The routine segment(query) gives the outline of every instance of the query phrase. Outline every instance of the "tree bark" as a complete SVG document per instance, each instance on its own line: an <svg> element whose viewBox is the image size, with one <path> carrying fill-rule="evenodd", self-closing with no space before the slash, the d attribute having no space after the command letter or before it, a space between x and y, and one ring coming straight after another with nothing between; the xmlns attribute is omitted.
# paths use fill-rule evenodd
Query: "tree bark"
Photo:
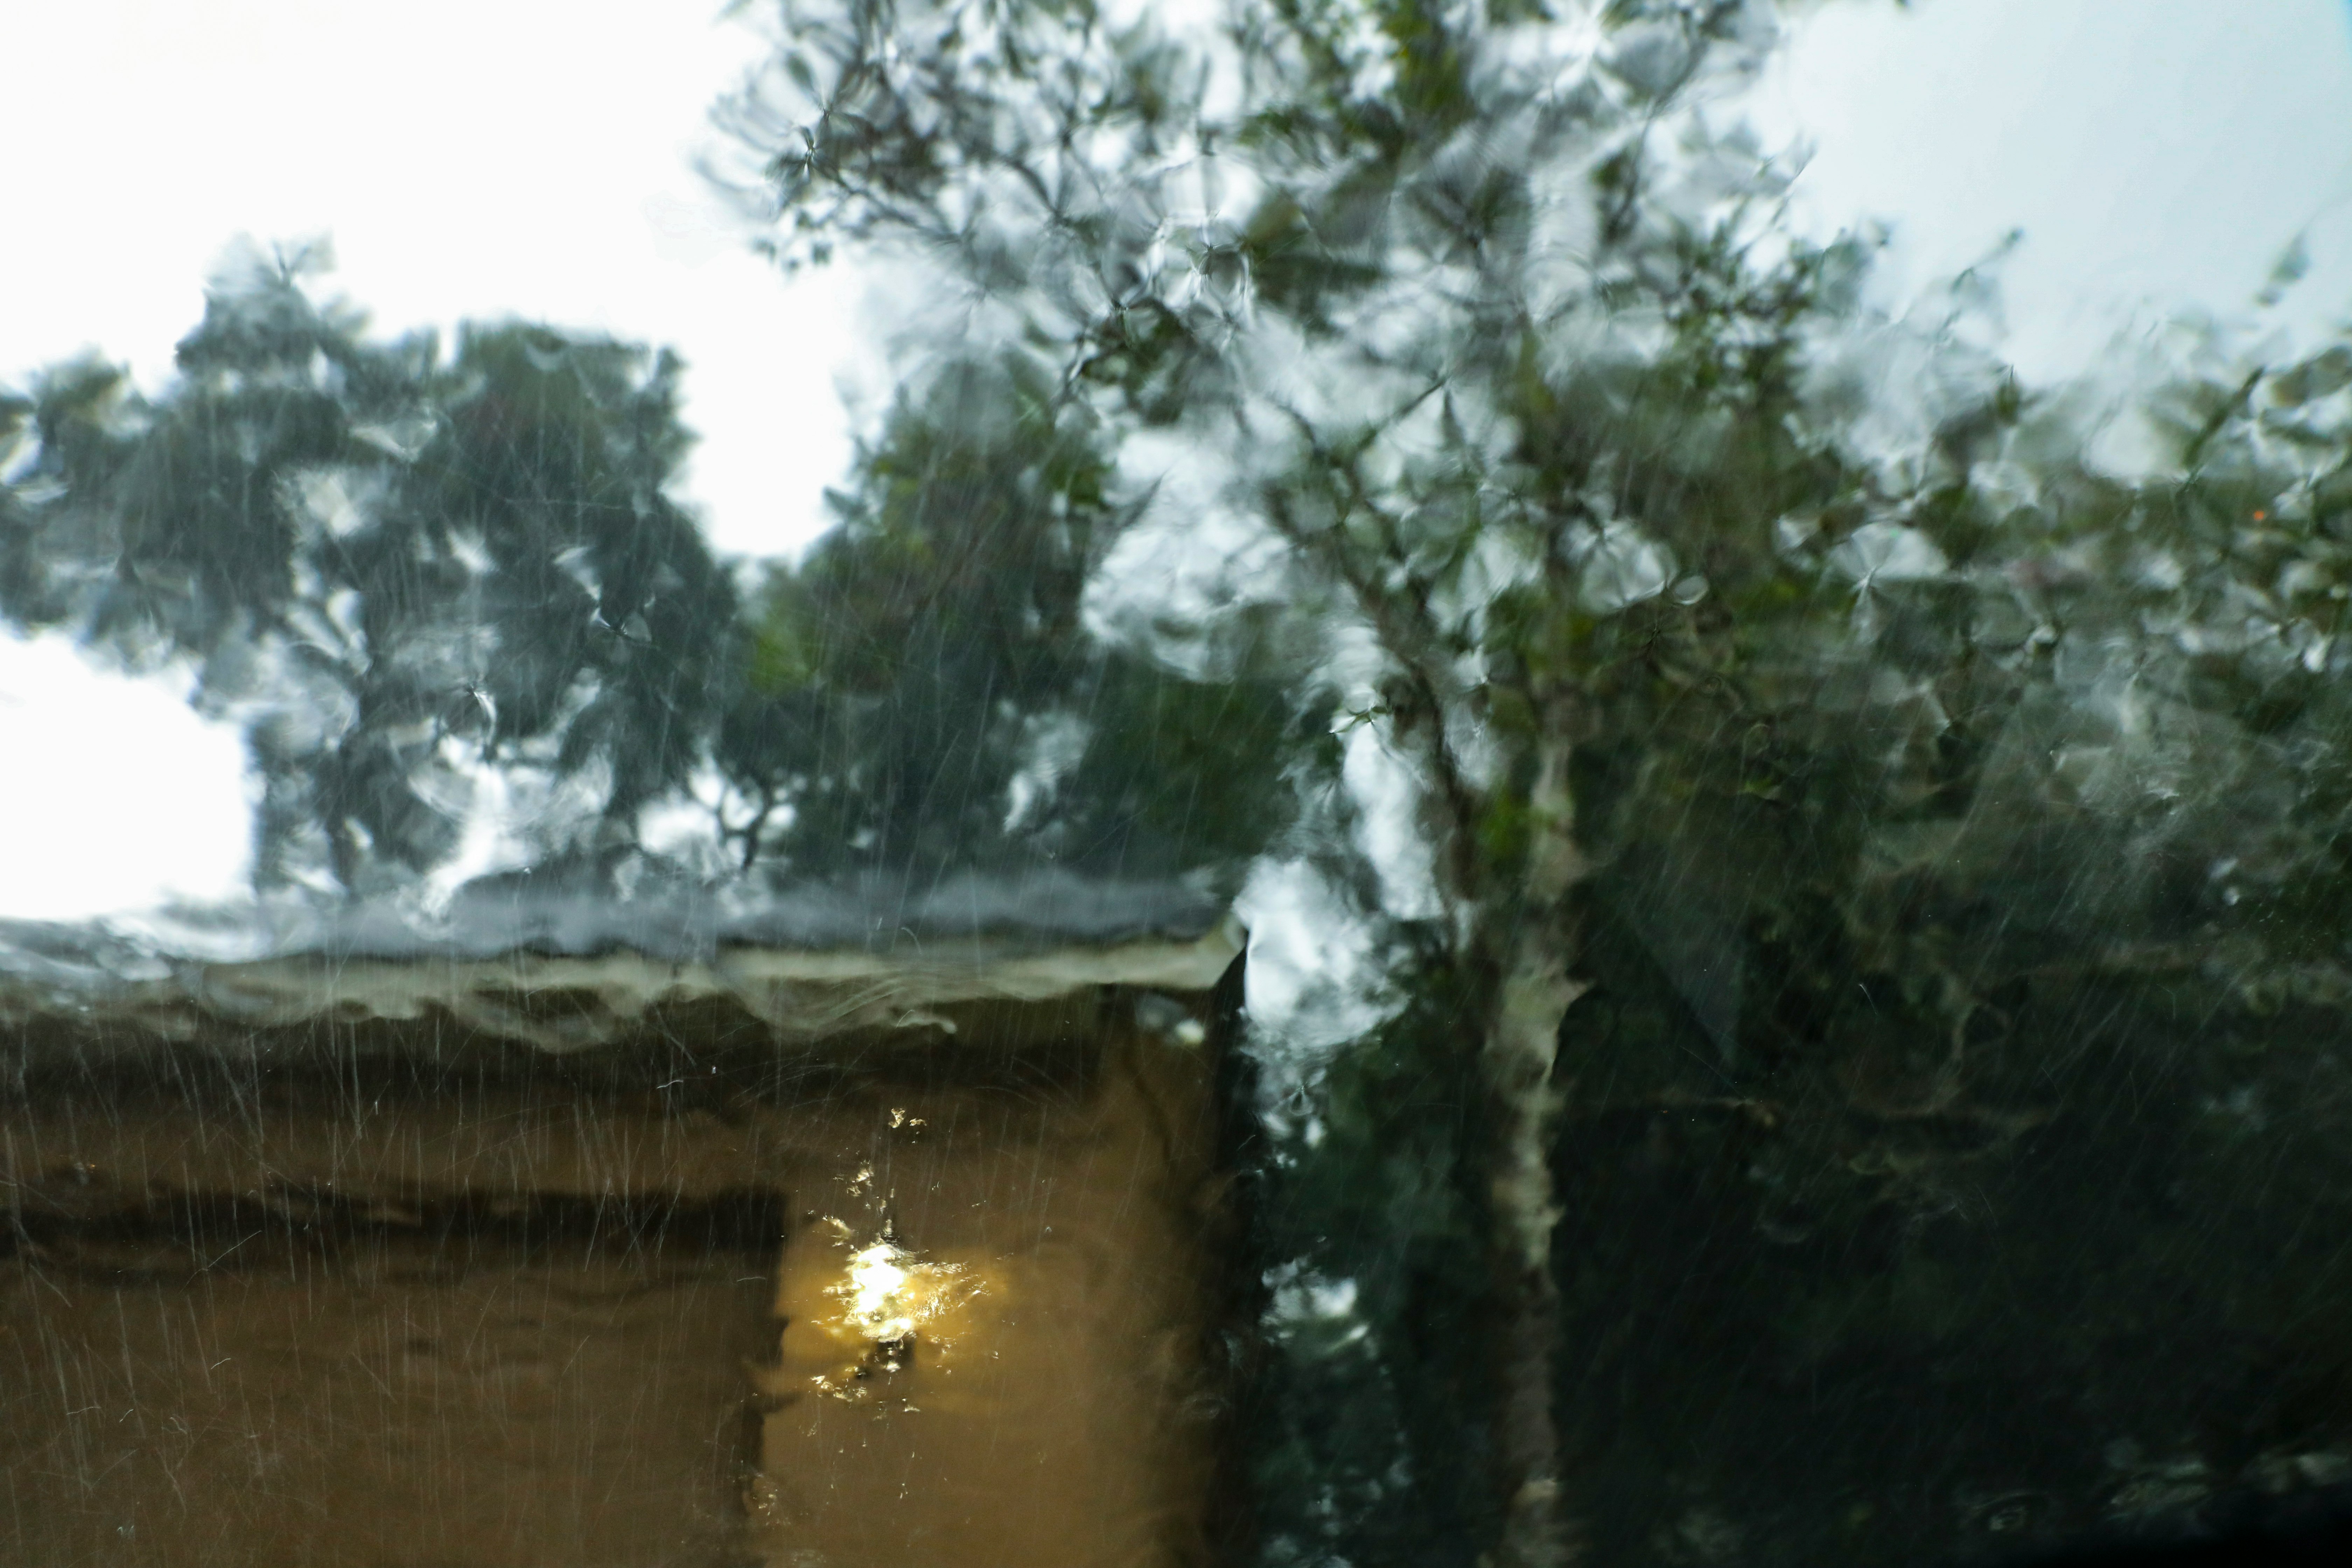
<svg viewBox="0 0 2352 1568"><path fill-rule="evenodd" d="M1496 1568L1559 1568L1578 1554L1560 1505L1560 1451L1552 1402L1560 1330L1560 1302L1551 1267L1551 1237L1559 1216L1549 1156L1560 1096L1553 1079L1559 1034L1567 1010L1587 987L1568 973L1579 943L1569 895L1583 875L1567 778L1570 748L1565 740L1547 735L1529 805L1532 827L1524 882L1510 908L1492 910L1503 928L1480 933L1486 966L1494 977L1492 1013L1482 1045L1480 1068L1488 1116L1492 1258L1500 1325L1496 1455L1505 1500Z"/></svg>

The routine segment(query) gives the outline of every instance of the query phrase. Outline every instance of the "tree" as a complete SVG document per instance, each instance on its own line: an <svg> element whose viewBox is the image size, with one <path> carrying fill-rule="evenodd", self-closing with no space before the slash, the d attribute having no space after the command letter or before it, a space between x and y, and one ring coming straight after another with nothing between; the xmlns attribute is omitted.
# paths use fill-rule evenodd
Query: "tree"
<svg viewBox="0 0 2352 1568"><path fill-rule="evenodd" d="M753 614L743 688L723 721L717 758L749 809L731 829L744 866L761 861L797 876L912 876L1055 867L1103 875L1160 878L1235 868L1279 828L1290 796L1283 777L1301 715L1243 631L1206 652L1219 678L1212 682L1097 639L1086 626L1085 589L1126 517L1093 428L1018 356L992 363L950 362L907 395L834 502L837 522L800 564L772 563Z"/></svg>
<svg viewBox="0 0 2352 1568"><path fill-rule="evenodd" d="M963 289L951 353L1018 352L1122 453L1148 441L1285 546L1301 616L1324 634L1297 684L1329 685L1413 774L1442 914L1412 969L1451 1026L1414 1009L1334 1072L1380 1100L1383 1054L1472 1069L1448 1154L1479 1168L1444 1213L1479 1215L1496 1373L1490 1420L1497 1563L1557 1563L1574 1552L1562 1444L1562 1282L1589 1296L1558 1235L1564 1102L1609 1103L1621 1076L1656 1100L1871 1127L1845 1167L1892 1172L1867 1201L1923 1203L1945 1165L1909 1130L1968 1124L2012 1143L2034 1113L1985 1100L2022 1091L2038 1043L2000 1021L2017 984L2056 964L2110 970L2174 941L2234 954L2232 985L2327 986L2344 961L2340 881L2347 717L2335 700L2346 439L2341 349L2275 373L2210 357L2148 400L2173 447L2138 480L2086 461L2071 416L1949 335L1874 321L1858 307L1859 247L1808 247L1775 226L1773 170L1708 108L1771 44L1766 5L1626 2L1569 8L1244 0L1213 36L1116 24L1090 4L829 0L789 6L777 68L730 104L731 124L762 156L779 259L807 265L850 245L908 255ZM1707 1064L1698 1092L1616 999L1580 1030L1574 1004L1595 984L1671 1005L1675 1049Z"/></svg>
<svg viewBox="0 0 2352 1568"><path fill-rule="evenodd" d="M791 14L793 47L778 77L805 95L802 123L786 131L756 95L740 105L744 134L769 137L786 258L820 258L835 240L887 237L943 258L1061 363L1066 385L1136 426L1177 424L1231 440L1234 478L1306 570L1343 594L1381 649L1379 717L1423 769L1452 947L1481 1041L1504 1393L1495 1451L1507 1497L1502 1562L1556 1562L1564 1549L1549 1395L1558 1315L1548 1247L1556 1214L1548 1164L1558 1026L1574 994L1572 892L1584 872L1570 798L1570 744L1588 706L1548 646L1572 631L1546 618L1501 647L1519 668L1473 672L1493 606L1474 584L1532 577L1554 606L1576 529L1622 553L1584 493L1612 482L1604 452L1575 449L1570 421L1648 369L1645 353L1608 378L1580 363L1558 393L1546 381L1556 343L1630 315L1607 290L1656 299L1654 337L1712 260L1718 284L1738 282L1737 253L1638 199L1654 171L1641 149L1660 105L1758 27L1748 6L1613 16L1614 47L1579 64L1536 14L1496 19L1428 7L1244 7L1223 58L1106 23L1091 7L854 5ZM1482 469L1520 458L1497 443L1511 405L1533 393L1560 410L1564 449L1538 491L1496 487ZM1247 175L1245 209L1218 211L1213 184L1226 167ZM1210 92L1222 67L1239 101L1213 112ZM1594 246L1598 261L1561 267L1562 246ZM1562 178L1595 195L1561 200L1543 186Z"/></svg>
<svg viewBox="0 0 2352 1568"><path fill-rule="evenodd" d="M179 376L151 401L116 367L88 360L46 372L11 411L10 437L29 446L0 502L0 610L24 626L64 626L136 667L183 656L197 665L199 705L242 721L266 792L257 826L257 881L369 889L410 879L448 858L462 835L475 769L487 764L580 800L541 825L545 850L602 852L633 841L637 811L681 784L704 753L735 595L692 521L666 492L690 439L677 423L675 356L520 324L466 328L447 358L429 335L372 342L351 307L316 302L304 285L324 267L319 251L235 257L208 289L205 320L177 348Z"/></svg>

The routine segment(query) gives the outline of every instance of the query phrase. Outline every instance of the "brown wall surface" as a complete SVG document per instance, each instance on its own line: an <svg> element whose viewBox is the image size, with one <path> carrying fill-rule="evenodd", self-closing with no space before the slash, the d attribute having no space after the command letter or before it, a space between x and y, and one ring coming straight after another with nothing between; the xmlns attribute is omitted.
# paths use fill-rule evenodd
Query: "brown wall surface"
<svg viewBox="0 0 2352 1568"><path fill-rule="evenodd" d="M1124 1007L1085 1005L1045 1030L1032 1017L992 1045L983 1026L806 1063L693 1055L596 1077L509 1062L496 1071L325 1073L252 1066L125 1082L98 1075L35 1087L0 1118L0 1563L390 1568L775 1563L778 1567L1199 1563L1212 1447L1197 1353L1207 1309L1204 1228L1213 1206L1207 1051L1129 1026Z"/></svg>

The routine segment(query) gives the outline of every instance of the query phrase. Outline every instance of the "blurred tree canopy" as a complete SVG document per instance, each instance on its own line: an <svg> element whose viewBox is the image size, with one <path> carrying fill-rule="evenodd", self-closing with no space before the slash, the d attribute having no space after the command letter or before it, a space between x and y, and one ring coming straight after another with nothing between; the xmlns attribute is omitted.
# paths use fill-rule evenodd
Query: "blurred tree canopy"
<svg viewBox="0 0 2352 1568"><path fill-rule="evenodd" d="M2314 1243L2261 1270L2271 1306L2250 1313L2215 1237L2261 1144L2309 1176L2277 1238L2341 1233L2333 1108L2232 1123L2273 1071L2334 1082L2345 987L2351 348L2275 365L2194 333L2104 433L2076 398L2023 389L1980 341L1964 279L1944 319L1887 320L1866 306L1867 249L1804 242L1780 220L1780 180L1730 105L1778 37L1765 0L1625 0L1567 5L1247 0L1165 26L1076 0L786 0L775 67L727 105L787 267L856 248L913 266L958 300L915 363L1016 353L1116 458L1141 533L1233 549L1202 509L1248 521L1244 550L1276 544L1292 685L1409 778L1436 915L1394 905L1395 1017L1333 1058L1262 1170L1257 1211L1274 1357L1259 1414L1260 1551L1272 1562L1877 1561L2154 1507L2165 1463L2210 1488L2352 1436L2346 1347L2294 1328L2342 1296L2343 1268ZM2328 1390L2218 1442L2143 1360L2226 1325L2239 1370L2282 1357ZM2141 1281L2214 1260L2224 1279L2152 1339L2138 1304L2069 1271L2095 1253ZM1885 1392L1969 1376L1971 1363L2042 1423L1950 1406L1939 1435L1902 1434ZM1817 1469L1765 1462L1825 1379L1882 1403L1838 1408ZM2178 1207L2115 1211L2080 1156L2096 1147ZM2074 1303L2068 1329L1970 1281L1974 1268ZM2126 1153L2113 1096L2163 1084L2147 1145ZM1752 1337L1712 1338L1680 1290ZM1326 795L1321 830L1370 856ZM1479 1323L1475 1353L1433 1322Z"/></svg>
<svg viewBox="0 0 2352 1568"><path fill-rule="evenodd" d="M1086 587L1132 509L1114 500L1109 465L1095 429L1021 358L950 362L902 400L857 463L852 489L833 494L837 523L797 566L771 566L754 605L743 690L720 727L718 762L753 808L732 833L745 865L764 857L804 876L873 870L923 877L954 868L1003 870L1044 863L1116 875L1164 877L1247 859L1287 814L1286 758L1297 750L1298 710L1279 678L1255 669L1244 641L1207 682L1090 636L1084 622Z"/></svg>
<svg viewBox="0 0 2352 1568"><path fill-rule="evenodd" d="M733 866L802 879L1059 867L1116 876L1168 877L1241 864L1286 816L1299 709L1281 678L1255 669L1247 637L1223 639L1213 682L1101 641L1083 625L1086 584L1125 521L1096 432L1015 360L953 364L898 407L835 499L838 524L801 563L768 563L748 600L669 489L692 438L678 422L674 354L522 323L464 327L447 355L429 334L374 342L359 312L306 289L324 263L308 251L236 257L208 290L205 321L178 346L178 377L151 400L116 366L89 359L47 370L0 413L16 453L0 504L0 610L23 627L64 626L132 668L194 660L199 707L242 722L266 795L257 821L257 883L361 893L404 888L453 858L471 820L499 814L527 868L567 865L602 878L642 849L646 808L698 800ZM717 853L668 868L714 875Z"/></svg>
<svg viewBox="0 0 2352 1568"><path fill-rule="evenodd" d="M632 835L638 809L683 784L706 746L736 594L694 524L665 492L689 439L677 422L675 357L524 324L466 329L446 358L430 334L373 342L350 307L317 304L301 285L322 258L309 250L235 258L207 290L205 320L177 348L178 378L151 400L118 367L90 359L47 371L9 410L9 435L26 447L0 499L0 609L21 626L67 626L133 667L193 658L200 707L241 721L265 794L257 826L256 880L368 891L430 869L456 851L480 766L492 763L582 796L570 829L599 844Z"/></svg>

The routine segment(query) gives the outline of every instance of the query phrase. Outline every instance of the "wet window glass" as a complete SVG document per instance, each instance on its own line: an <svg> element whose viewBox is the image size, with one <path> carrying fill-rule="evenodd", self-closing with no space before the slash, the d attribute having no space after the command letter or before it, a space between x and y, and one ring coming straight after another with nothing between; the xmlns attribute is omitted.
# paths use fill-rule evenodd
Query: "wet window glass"
<svg viewBox="0 0 2352 1568"><path fill-rule="evenodd" d="M11 164L0 337L0 1564L1530 1568L2109 1561L2168 1550L2340 1550L2352 1507L2352 14L2335 0L819 0L349 11L278 0L89 0L14 23L0 80Z"/></svg>

